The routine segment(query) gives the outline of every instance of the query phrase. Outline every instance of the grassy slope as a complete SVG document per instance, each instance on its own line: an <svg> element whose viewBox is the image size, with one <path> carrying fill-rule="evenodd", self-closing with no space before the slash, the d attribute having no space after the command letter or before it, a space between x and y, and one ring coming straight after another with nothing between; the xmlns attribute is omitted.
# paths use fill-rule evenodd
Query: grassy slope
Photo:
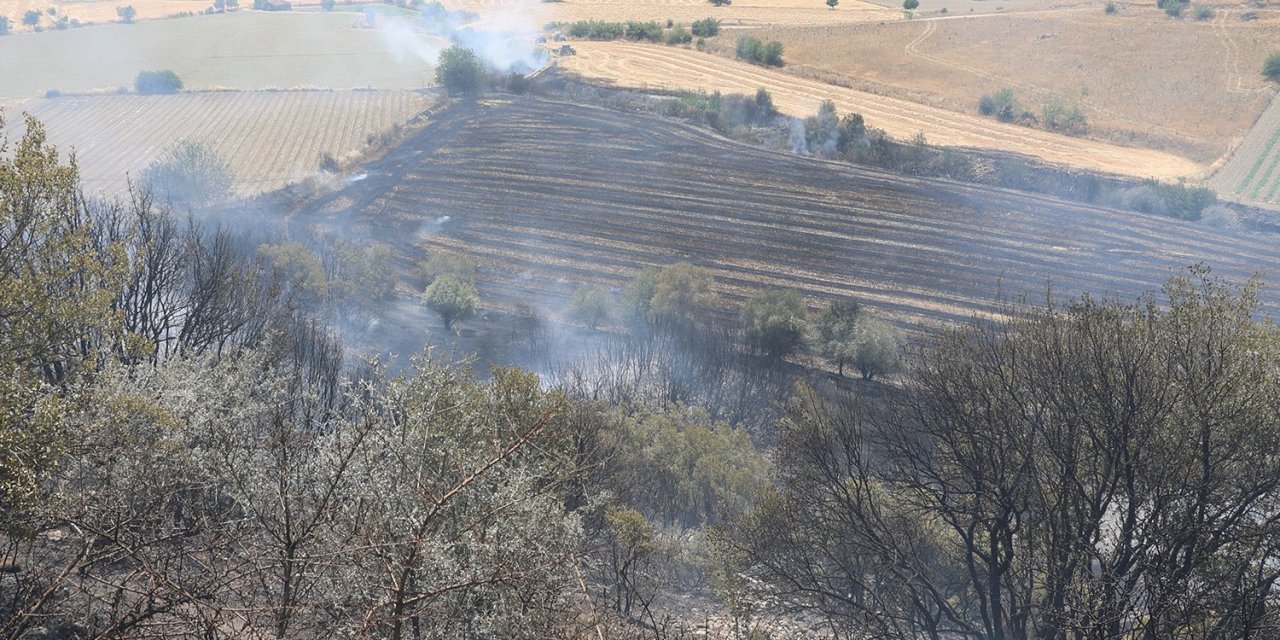
<svg viewBox="0 0 1280 640"><path fill-rule="evenodd" d="M398 56L389 51L376 31L350 28L358 18L350 14L272 14L246 11L230 14L29 34L20 34L0 39L0 56L6 71L0 75L0 97L34 97L54 88L65 92L131 86L138 71L146 69L172 69L190 89L225 88L247 89L307 87L405 89L431 85L435 73L431 66L412 56Z"/></svg>

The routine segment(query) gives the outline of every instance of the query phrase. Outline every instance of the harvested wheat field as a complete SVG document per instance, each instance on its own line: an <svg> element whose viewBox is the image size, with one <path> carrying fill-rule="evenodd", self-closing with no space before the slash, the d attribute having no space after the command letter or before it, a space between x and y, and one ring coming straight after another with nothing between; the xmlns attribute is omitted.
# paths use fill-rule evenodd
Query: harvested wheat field
<svg viewBox="0 0 1280 640"><path fill-rule="evenodd" d="M753 94L761 86L772 92L776 106L783 112L800 117L814 114L822 100L832 99L840 111L862 112L868 125L886 130L890 135L906 139L922 131L930 143L1006 151L1035 156L1056 164L1131 176L1169 180L1184 177L1202 177L1203 167L1187 158L1164 152L1117 145L999 122L974 114L964 114L840 86L689 49L618 42L582 42L577 56L561 59L560 65L585 77L607 79L621 86Z"/></svg>
<svg viewBox="0 0 1280 640"><path fill-rule="evenodd" d="M612 21L653 20L664 22L669 19L686 24L708 17L719 18L726 27L745 26L843 24L902 19L901 9L891 9L860 0L844 0L837 11L832 10L821 0L734 0L729 6L715 7L704 0L566 0L547 2L524 0L444 0L445 7L477 12L482 18L503 15L510 21L519 16L527 19L530 25L540 27L549 22L568 22L591 19Z"/></svg>
<svg viewBox="0 0 1280 640"><path fill-rule="evenodd" d="M1273 206L1280 205L1280 97L1277 97L1259 120L1257 124L1221 170L1216 173L1210 181L1210 185L1221 194L1255 203Z"/></svg>
<svg viewBox="0 0 1280 640"><path fill-rule="evenodd" d="M76 153L86 191L92 194L118 195L127 189L127 176L138 176L155 157L179 139L210 142L231 164L241 193L250 194L274 189L315 175L323 152L341 160L370 149L369 141L427 109L435 101L432 96L406 91L311 91L307 92L227 92L148 96L137 95L69 97L31 101L20 107L43 121L51 140L63 150ZM11 140L21 134L22 118L16 110L7 111L7 132Z"/></svg>
<svg viewBox="0 0 1280 640"><path fill-rule="evenodd" d="M650 116L523 97L454 107L379 161L366 166L367 177L305 206L295 222L348 230L395 246L404 264L414 264L427 253L445 248L471 254L481 265L479 285L487 304L497 308L523 301L558 310L579 282L621 286L641 267L687 260L713 269L720 292L735 301L763 286L796 287L815 304L827 297L850 294L907 325L931 325L996 311L999 295L1043 295L1047 285L1063 296L1085 291L1129 297L1160 286L1173 270L1204 259L1225 275L1242 278L1280 257L1276 244L1158 217L1118 212L1017 193L941 181L915 179L746 146L698 128Z"/></svg>
<svg viewBox="0 0 1280 640"><path fill-rule="evenodd" d="M84 25L117 22L121 19L115 10L120 7L133 6L136 12L135 20L157 19L185 13L200 13L213 6L212 0L93 0L69 2L51 2L47 0L0 0L0 16L8 16L15 31L32 30L21 21L24 13L29 10L35 10L43 14L40 23L43 29L53 29L55 21L62 16L76 20ZM50 6L56 11L52 16L48 12Z"/></svg>
<svg viewBox="0 0 1280 640"><path fill-rule="evenodd" d="M1276 91L1259 72L1264 58L1280 39L1280 12L1259 12L1260 20L1241 22L1239 6L1218 7L1210 20L1173 19L1151 5L1123 5L1116 15L1105 14L1099 5L1076 10L905 21L860 25L767 29L755 35L784 42L786 61L815 72L811 75L879 93L968 114L976 113L980 94L1010 87L1024 108L1039 116L1047 102L1080 107L1088 118L1090 137L1121 144L1166 150L1210 165L1244 137ZM718 45L727 50L733 43L726 41Z"/></svg>

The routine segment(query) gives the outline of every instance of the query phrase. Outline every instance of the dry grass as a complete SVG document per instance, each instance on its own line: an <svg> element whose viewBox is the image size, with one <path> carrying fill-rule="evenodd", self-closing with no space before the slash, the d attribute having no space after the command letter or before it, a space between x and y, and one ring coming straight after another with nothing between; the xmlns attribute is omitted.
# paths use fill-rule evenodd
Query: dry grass
<svg viewBox="0 0 1280 640"><path fill-rule="evenodd" d="M1153 6L1125 5L1117 15L1106 15L1099 6L1062 11L859 25L768 29L758 35L785 42L787 62L837 75L859 88L968 114L975 112L980 93L1012 87L1026 107L1037 113L1051 99L1085 109L1093 137L1117 143L1168 150L1206 164L1214 163L1243 138L1275 93L1258 73L1264 56L1280 42L1280 13L1265 11L1257 22L1240 22L1238 7L1219 7L1213 21L1171 20Z"/></svg>
<svg viewBox="0 0 1280 640"><path fill-rule="evenodd" d="M508 11L526 17L537 27L552 21L568 22L589 19L615 21L638 20L656 20L664 23L668 19L686 24L708 17L718 17L726 27L746 26L826 24L843 24L902 19L902 12L859 0L843 0L838 10L833 11L826 6L824 0L734 0L730 6L714 7L705 0L568 0L547 3L525 0L445 0L445 5L451 8L464 9L491 15Z"/></svg>
<svg viewBox="0 0 1280 640"><path fill-rule="evenodd" d="M183 94L166 96L94 96L36 100L21 106L44 123L52 141L64 151L75 150L87 192L114 196L125 191L129 175L136 178L165 147L182 138L210 142L231 163L241 193L250 194L273 189L314 176L323 152L341 160L368 149L368 138L375 138L428 108L435 99L418 93L401 91L367 92L324 91L320 92L230 92ZM21 119L11 112L7 130L11 139L20 134Z"/></svg>
<svg viewBox="0 0 1280 640"><path fill-rule="evenodd" d="M100 24L120 21L115 9L128 5L133 6L137 12L135 20L158 19L185 12L199 13L212 6L212 0L93 0L77 2L51 2L47 0L0 0L0 14L9 17L15 30L22 31L31 29L20 22L26 10L33 9L43 13L41 25L46 29L51 29L55 18L45 13L49 7L54 7L58 16L65 15L82 23Z"/></svg>
<svg viewBox="0 0 1280 640"><path fill-rule="evenodd" d="M585 76L611 80L626 86L752 94L761 86L770 90L779 109L786 113L799 116L813 115L822 100L833 100L841 112L852 111L863 113L869 124L904 140L922 131L930 143L1010 151L1035 156L1054 163L1133 176L1166 179L1200 175L1204 169L1185 157L1146 149L1126 147L1002 123L970 113L960 113L846 88L689 49L626 43L580 43L579 55L561 60L562 65Z"/></svg>

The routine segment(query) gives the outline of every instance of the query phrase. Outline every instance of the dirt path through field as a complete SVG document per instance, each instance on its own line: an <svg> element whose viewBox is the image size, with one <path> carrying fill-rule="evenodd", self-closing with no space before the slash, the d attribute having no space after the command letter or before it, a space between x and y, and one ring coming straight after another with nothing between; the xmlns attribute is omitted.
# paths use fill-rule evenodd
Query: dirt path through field
<svg viewBox="0 0 1280 640"><path fill-rule="evenodd" d="M815 113L821 100L833 100L839 110L862 112L870 126L882 128L894 137L906 139L921 131L934 144L1001 150L1036 156L1053 163L1144 178L1151 177L1165 180L1202 177L1203 168L1188 158L1152 150L1124 147L1022 127L837 86L688 49L615 42L584 42L578 45L579 55L561 60L562 66L585 76L613 81L622 86L751 94L762 86L772 92L778 109L790 115L805 116Z"/></svg>

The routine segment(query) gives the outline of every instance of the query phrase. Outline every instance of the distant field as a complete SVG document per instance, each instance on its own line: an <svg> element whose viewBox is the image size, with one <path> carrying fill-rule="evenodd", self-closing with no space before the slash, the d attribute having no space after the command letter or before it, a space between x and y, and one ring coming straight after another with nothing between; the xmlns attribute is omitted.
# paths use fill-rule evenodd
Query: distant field
<svg viewBox="0 0 1280 640"><path fill-rule="evenodd" d="M843 0L838 10L829 9L823 0L734 0L730 6L714 7L705 0L564 0L557 2L541 2L537 0L443 0L446 7L478 12L489 17L506 13L513 20L522 18L529 24L539 27L554 21L568 22L589 19L615 21L638 20L656 20L664 23L668 19L686 24L708 17L717 17L726 27L749 26L849 23L902 19L902 10L893 10L860 0Z"/></svg>
<svg viewBox="0 0 1280 640"><path fill-rule="evenodd" d="M1240 279L1280 257L1273 239L1229 234L1166 218L1113 211L1013 192L933 180L916 179L739 144L699 128L633 113L527 98L455 106L382 159L366 166L368 177L307 205L296 221L342 229L393 246L404 264L415 264L427 252L448 248L478 259L480 292L489 308L508 308L523 301L557 313L580 282L620 287L642 267L690 260L714 271L717 291L736 302L766 286L795 287L815 306L830 297L848 295L905 324L930 326L998 311L1000 296L1042 296L1050 283L1058 296L1084 291L1128 297L1158 287L1177 269L1204 259L1222 275Z"/></svg>
<svg viewBox="0 0 1280 640"><path fill-rule="evenodd" d="M895 137L906 139L922 131L930 143L1002 150L1035 156L1054 163L1145 178L1173 179L1202 174L1203 168L1187 158L1152 150L1121 146L998 122L974 113L960 113L842 87L685 48L610 42L578 42L579 55L561 59L561 65L585 76L611 80L622 86L713 91L752 94L761 86L770 90L779 109L796 117L814 114L822 100L831 98L842 112L855 111L864 114L868 125L883 129Z"/></svg>
<svg viewBox="0 0 1280 640"><path fill-rule="evenodd" d="M1280 98L1277 98L1261 117L1256 125L1223 168L1210 181L1211 186L1220 193L1249 201L1272 205L1280 205Z"/></svg>
<svg viewBox="0 0 1280 640"><path fill-rule="evenodd" d="M97 96L34 100L21 107L45 123L51 139L63 151L76 150L86 192L117 195L125 190L127 176L137 176L158 154L176 140L189 139L209 142L231 162L241 193L249 194L273 189L314 175L324 151L338 158L367 149L367 137L387 131L432 105L433 97L410 91L312 91L304 92L228 92L183 94L167 96ZM11 140L20 134L21 116L12 109L6 112Z"/></svg>
<svg viewBox="0 0 1280 640"><path fill-rule="evenodd" d="M117 24L35 34L17 34L0 38L0 60L4 60L4 73L0 75L0 97L37 97L52 89L68 92L131 86L139 70L168 68L179 74L188 89L345 88L409 89L430 86L434 80L434 68L414 55L393 50L376 31L352 27L362 18L350 13L272 13L241 11L233 14L205 16L122 25ZM424 50L447 45L443 40L420 38Z"/></svg>
<svg viewBox="0 0 1280 640"><path fill-rule="evenodd" d="M24 13L33 9L42 13L41 27L51 29L57 16L64 15L85 24L115 22L119 20L116 9L127 5L135 8L136 13L135 20L155 19L186 12L199 13L212 6L212 0L80 0L69 2L42 0L0 0L0 15L9 17L15 31L26 31L30 29L20 21ZM47 15L48 7L55 7L56 16Z"/></svg>
<svg viewBox="0 0 1280 640"><path fill-rule="evenodd" d="M1275 90L1259 73L1264 57L1280 43L1280 13L1263 12L1256 22L1240 22L1238 7L1217 7L1214 20L1172 19L1151 5L1123 5L1118 15L1106 15L1099 4L1073 10L966 18L953 12L949 18L858 25L767 29L757 35L785 42L787 62L837 74L856 87L968 114L975 113L980 94L1008 86L1025 106L1037 115L1050 100L1081 107L1089 118L1091 136L1122 144L1167 150L1210 165L1242 137L1269 102ZM943 0L927 0L932 10L950 4Z"/></svg>

